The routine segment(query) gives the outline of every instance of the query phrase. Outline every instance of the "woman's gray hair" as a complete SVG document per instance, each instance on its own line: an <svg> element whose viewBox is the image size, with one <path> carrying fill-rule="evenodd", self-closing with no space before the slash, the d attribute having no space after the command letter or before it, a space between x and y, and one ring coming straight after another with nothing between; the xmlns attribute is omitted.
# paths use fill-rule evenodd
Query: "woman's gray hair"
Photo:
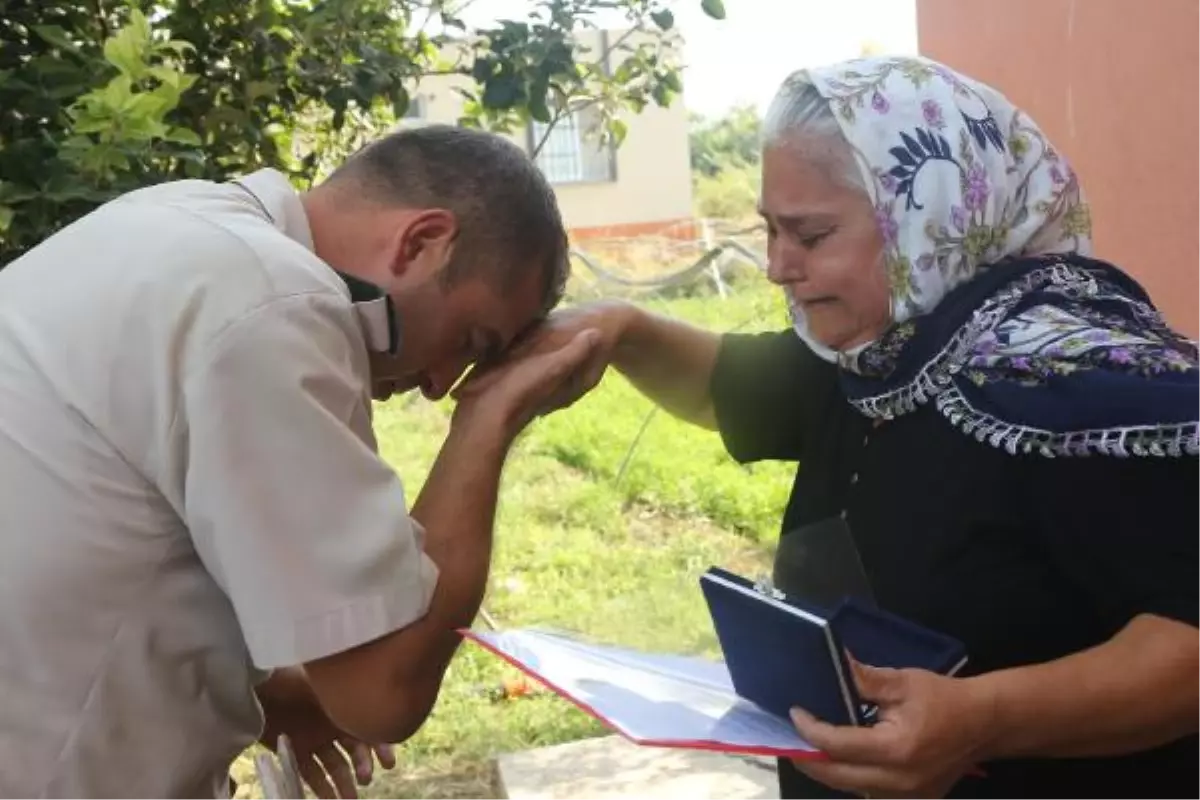
<svg viewBox="0 0 1200 800"><path fill-rule="evenodd" d="M780 87L769 106L763 122L763 148L784 145L798 146L805 157L824 169L835 179L847 186L866 192L866 186L852 148L844 135L827 99L822 96L804 72L800 71L789 76Z"/></svg>

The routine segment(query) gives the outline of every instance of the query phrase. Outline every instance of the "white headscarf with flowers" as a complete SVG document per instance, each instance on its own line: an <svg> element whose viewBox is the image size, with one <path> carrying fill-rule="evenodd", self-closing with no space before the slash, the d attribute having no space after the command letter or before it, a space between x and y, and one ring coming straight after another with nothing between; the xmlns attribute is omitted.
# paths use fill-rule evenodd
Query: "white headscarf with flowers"
<svg viewBox="0 0 1200 800"><path fill-rule="evenodd" d="M892 288L893 322L898 323L929 313L951 289L971 278L982 268L1005 257L1067 252L1090 253L1090 217L1072 170L1033 122L996 90L961 75L936 62L921 57L875 57L842 62L834 66L801 70L787 80L811 83L828 102L857 160L885 241L885 260ZM796 319L799 333L813 345L805 329L802 314Z"/></svg>
<svg viewBox="0 0 1200 800"><path fill-rule="evenodd" d="M1034 451L1049 456L1094 454L1191 457L1200 452L1200 423L1197 419L1200 361L1196 345L1167 327L1142 287L1118 268L1090 258L1090 218L1073 171L1033 122L997 91L925 58L897 57L862 59L794 74L789 80L811 84L827 101L856 159L876 212L891 289L892 324L878 340L838 355L813 340L800 309L794 309L797 332L819 353L842 364L842 389L848 401L865 416L886 420L931 404L964 433L1013 453Z"/></svg>

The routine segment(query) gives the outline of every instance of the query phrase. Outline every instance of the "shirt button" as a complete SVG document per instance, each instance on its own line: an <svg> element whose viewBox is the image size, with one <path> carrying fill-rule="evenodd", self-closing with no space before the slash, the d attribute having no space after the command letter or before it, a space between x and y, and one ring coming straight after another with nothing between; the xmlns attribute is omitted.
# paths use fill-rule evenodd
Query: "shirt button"
<svg viewBox="0 0 1200 800"><path fill-rule="evenodd" d="M844 509L843 509L840 514L840 518L845 521L848 517L848 510Z"/></svg>
<svg viewBox="0 0 1200 800"><path fill-rule="evenodd" d="M869 443L869 439L870 439L869 435L865 435L863 441L863 445L864 447L868 445Z"/></svg>
<svg viewBox="0 0 1200 800"><path fill-rule="evenodd" d="M853 486L853 484L857 484L859 480L859 476L858 473L854 473L850 478L850 482Z"/></svg>

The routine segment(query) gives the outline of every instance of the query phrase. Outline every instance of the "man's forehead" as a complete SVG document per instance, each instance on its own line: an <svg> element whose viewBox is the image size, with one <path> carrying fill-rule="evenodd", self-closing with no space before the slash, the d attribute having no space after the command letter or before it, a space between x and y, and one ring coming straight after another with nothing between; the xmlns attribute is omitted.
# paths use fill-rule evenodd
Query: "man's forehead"
<svg viewBox="0 0 1200 800"><path fill-rule="evenodd" d="M517 339L539 323L544 316L543 308L545 291L544 279L539 270L527 269L523 278L519 283L500 292L503 320L501 324L495 326L507 344Z"/></svg>
<svg viewBox="0 0 1200 800"><path fill-rule="evenodd" d="M495 274L465 275L447 288L445 297L460 325L466 326L477 340L494 339L499 350L507 349L543 318L544 291L542 278L536 269L522 268L520 281L508 282L496 279Z"/></svg>

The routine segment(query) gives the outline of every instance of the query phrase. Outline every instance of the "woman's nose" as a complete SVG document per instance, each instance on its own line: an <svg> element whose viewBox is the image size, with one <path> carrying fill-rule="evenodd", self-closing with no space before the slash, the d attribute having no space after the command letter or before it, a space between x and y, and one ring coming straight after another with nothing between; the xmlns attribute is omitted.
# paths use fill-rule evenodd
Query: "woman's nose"
<svg viewBox="0 0 1200 800"><path fill-rule="evenodd" d="M796 282L803 279L804 274L803 258L791 248L781 243L776 243L773 247L769 248L766 273L769 280L773 283L780 285Z"/></svg>

